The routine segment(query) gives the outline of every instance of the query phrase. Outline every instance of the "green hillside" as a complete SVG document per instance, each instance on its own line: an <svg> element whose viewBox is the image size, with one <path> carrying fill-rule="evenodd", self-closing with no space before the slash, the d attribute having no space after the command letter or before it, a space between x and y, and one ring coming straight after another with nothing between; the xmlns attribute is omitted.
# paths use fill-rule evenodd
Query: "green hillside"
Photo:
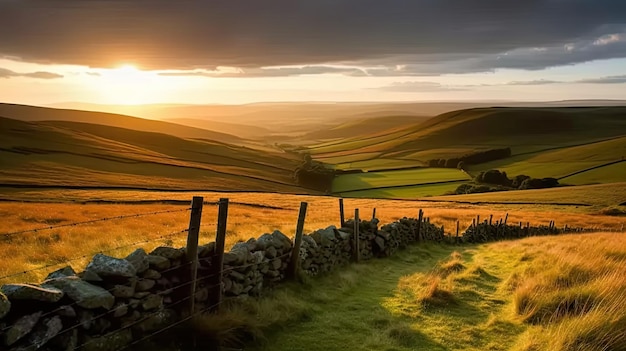
<svg viewBox="0 0 626 351"><path fill-rule="evenodd" d="M379 158L401 158L426 160L435 154L442 156L456 156L461 150L468 151L510 146L515 154L532 151L619 136L626 133L626 107L579 107L575 108L480 108L450 112L398 130L375 132L338 142L310 146L311 153L317 157L324 157L344 155L356 151L361 152L380 152Z"/></svg>
<svg viewBox="0 0 626 351"><path fill-rule="evenodd" d="M293 171L300 161L296 158L286 154L270 153L239 146L235 146L209 140L185 139L176 136L87 123L55 121L51 122L27 122L6 118L0 118L0 180L4 185L119 187L162 189L205 189L242 191L247 190L262 190L282 192L302 192L293 184Z"/></svg>
<svg viewBox="0 0 626 351"><path fill-rule="evenodd" d="M64 121L90 123L141 131L163 133L182 138L189 138L215 140L228 143L243 143L244 141L239 137L224 133L161 121L135 117L125 115L108 113L76 110L48 108L32 106L0 103L0 116L25 121Z"/></svg>

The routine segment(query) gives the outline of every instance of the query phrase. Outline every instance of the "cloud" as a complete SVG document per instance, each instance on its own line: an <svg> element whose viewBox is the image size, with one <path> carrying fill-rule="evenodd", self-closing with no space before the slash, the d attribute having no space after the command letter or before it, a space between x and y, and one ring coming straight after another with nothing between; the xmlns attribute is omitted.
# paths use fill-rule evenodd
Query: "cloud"
<svg viewBox="0 0 626 351"><path fill-rule="evenodd" d="M577 81L577 83L599 84L622 84L626 83L626 75L619 75L617 76L610 76L598 78L590 79L586 79Z"/></svg>
<svg viewBox="0 0 626 351"><path fill-rule="evenodd" d="M540 85L557 84L562 83L564 82L550 80L538 79L540 80L524 81L512 81L507 83L506 85Z"/></svg>
<svg viewBox="0 0 626 351"><path fill-rule="evenodd" d="M28 73L19 73L11 70L0 68L0 78L26 77L32 78L43 79L50 79L61 78L64 76L56 73L40 71Z"/></svg>
<svg viewBox="0 0 626 351"><path fill-rule="evenodd" d="M12 31L0 34L0 56L17 57L27 62L78 64L93 67L110 67L125 63L133 63L145 69L174 70L210 70L218 66L240 67L251 76L288 75L289 71L257 70L269 66L317 66L331 63L361 66L383 61L383 68L366 71L370 76L426 75L488 71L500 68L537 69L606 58L626 57L623 34L626 30L626 0L538 0L516 1L488 0L388 0L275 0L270 2L234 0L189 1L153 0L58 0L36 1L0 1L0 23ZM360 72L347 70L338 73L352 75Z"/></svg>
<svg viewBox="0 0 626 351"><path fill-rule="evenodd" d="M304 75L319 74L340 74L352 76L366 76L367 74L363 69L356 67L337 67L320 65L322 66L281 67L247 68L243 69L232 67L219 67L213 70L184 70L164 72L160 72L159 75L164 76L185 76L208 77L244 77L248 78L253 77L280 77Z"/></svg>
<svg viewBox="0 0 626 351"><path fill-rule="evenodd" d="M434 82L416 81L411 81L407 82L394 82L388 85L380 87L374 89L382 91L393 92L404 92L408 93L419 92L440 92L444 91L448 92L453 91L460 91L467 90L466 88L458 87L446 86L439 83Z"/></svg>

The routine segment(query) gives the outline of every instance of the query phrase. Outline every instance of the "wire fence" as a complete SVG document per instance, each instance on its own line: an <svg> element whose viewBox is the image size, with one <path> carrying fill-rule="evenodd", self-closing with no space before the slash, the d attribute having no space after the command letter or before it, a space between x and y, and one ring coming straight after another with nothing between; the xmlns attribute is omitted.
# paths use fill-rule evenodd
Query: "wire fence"
<svg viewBox="0 0 626 351"><path fill-rule="evenodd" d="M178 315L155 330L146 330L135 339L114 351L120 351L128 349L176 327L206 312L214 310L225 302L222 298L224 291L223 277L233 271L245 272L247 268L260 265L262 262L246 260L241 264L223 266L223 260L228 202L226 199L226 212L222 213L224 201L218 202L219 210L217 222L209 225L216 227L217 231L214 249L202 258L196 253L195 257L190 257L190 246L185 247L187 256L181 258L175 266L158 270L159 276L180 271L191 275L181 281L159 285L158 290L148 292L164 298L154 311L143 311L137 319L124 323L103 335L87 340L72 349L77 350L86 348L91 344L109 336L135 327L170 310L178 310ZM188 228L158 236L56 262L32 269L13 273L0 277L4 279L85 259L96 253L106 253L170 238L187 232L187 240L197 250L200 219L196 217L198 225L194 225L194 215L201 216L202 206L199 211L193 207L189 208L112 217L48 227L2 234L1 235L15 235L43 230L67 227L105 221L186 211L191 211L190 224ZM77 321L60 330L55 337L71 332L87 324L111 317L126 306L117 305L110 309ZM293 255L298 255L297 246L294 239L292 248L273 257L263 257L269 260L280 260L280 270L283 274L292 267ZM301 211L297 223L292 221L274 221L271 225L280 227L291 226L296 230L296 238L302 235L306 213L306 203L303 212ZM209 292L218 292L215 294L209 293L209 297L204 300L201 308L194 308L194 302L197 298L195 288L200 284ZM77 300L41 314L40 319L56 315L64 309L80 306ZM16 326L17 322L0 328L0 334ZM183 294L174 301L170 300L177 294ZM110 294L117 288L104 289ZM125 300L115 298L116 302L124 303ZM189 304L188 311L183 313L186 304ZM312 223L326 222L331 220L323 220ZM284 267L289 261L289 269ZM358 237L357 229L354 236ZM285 279L282 275L279 280Z"/></svg>

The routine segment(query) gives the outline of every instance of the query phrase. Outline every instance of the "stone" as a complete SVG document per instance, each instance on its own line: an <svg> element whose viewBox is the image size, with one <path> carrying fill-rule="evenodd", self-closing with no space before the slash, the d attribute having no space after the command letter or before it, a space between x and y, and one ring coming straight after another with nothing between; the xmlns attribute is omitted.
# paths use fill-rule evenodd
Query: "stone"
<svg viewBox="0 0 626 351"><path fill-rule="evenodd" d="M142 248L136 250L127 256L125 260L131 263L135 269L137 273L142 273L149 269L149 264L147 254Z"/></svg>
<svg viewBox="0 0 626 351"><path fill-rule="evenodd" d="M11 303L7 296L1 292L0 293L0 320L6 316L10 311L11 307Z"/></svg>
<svg viewBox="0 0 626 351"><path fill-rule="evenodd" d="M152 332L163 328L171 324L176 320L176 314L173 310L167 309L166 309L151 313L145 320L137 324L134 329L143 332Z"/></svg>
<svg viewBox="0 0 626 351"><path fill-rule="evenodd" d="M77 274L76 273L71 266L67 266L63 268L62 268L51 273L46 277L46 280L51 279L64 277L69 276L74 276Z"/></svg>
<svg viewBox="0 0 626 351"><path fill-rule="evenodd" d="M128 312L129 311L128 304L124 303L117 303L113 308L114 313L113 316L115 318L119 318L126 315Z"/></svg>
<svg viewBox="0 0 626 351"><path fill-rule="evenodd" d="M121 285L115 285L110 291L113 296L117 298L130 298L134 296L135 292L135 287L133 286Z"/></svg>
<svg viewBox="0 0 626 351"><path fill-rule="evenodd" d="M324 247L332 247L337 240L335 233L336 227L334 226L329 226L329 227L316 231L319 233L321 241L321 245Z"/></svg>
<svg viewBox="0 0 626 351"><path fill-rule="evenodd" d="M132 325L137 321L142 318L142 314L138 311L134 310L133 312L128 315L123 317L120 320L122 329Z"/></svg>
<svg viewBox="0 0 626 351"><path fill-rule="evenodd" d="M142 307L144 311L147 311L156 309L162 306L163 302L162 296L154 294L151 294L142 300Z"/></svg>
<svg viewBox="0 0 626 351"><path fill-rule="evenodd" d="M4 338L4 342L6 346L10 346L31 332L41 317L42 312L37 312L32 314L23 316L16 321L5 333Z"/></svg>
<svg viewBox="0 0 626 351"><path fill-rule="evenodd" d="M143 273L142 277L145 279L157 280L161 278L161 273L160 273L157 271L152 269L148 269Z"/></svg>
<svg viewBox="0 0 626 351"><path fill-rule="evenodd" d="M149 255L148 254L148 258L149 266L154 269L158 271L161 271L167 269L171 267L171 261L166 258L161 256Z"/></svg>
<svg viewBox="0 0 626 351"><path fill-rule="evenodd" d="M185 253L183 249L177 249L170 247L165 246L161 246L156 248L149 254L151 255L164 257L170 260L175 260L182 259Z"/></svg>
<svg viewBox="0 0 626 351"><path fill-rule="evenodd" d="M70 298L77 303L78 306L89 309L100 308L110 309L113 306L115 298L111 293L100 287L91 284L76 277L65 277L45 281L43 286L51 286L61 290Z"/></svg>
<svg viewBox="0 0 626 351"><path fill-rule="evenodd" d="M94 272L101 277L116 277L131 278L137 276L137 271L132 264L124 259L120 259L102 254L96 254L90 263L88 264L86 269Z"/></svg>
<svg viewBox="0 0 626 351"><path fill-rule="evenodd" d="M128 301L128 304L131 309L137 309L141 302L141 300L133 298Z"/></svg>
<svg viewBox="0 0 626 351"><path fill-rule="evenodd" d="M203 258L211 256L215 253L215 242L211 242L207 244L199 246L198 249L198 257Z"/></svg>
<svg viewBox="0 0 626 351"><path fill-rule="evenodd" d="M274 243L274 237L270 234L266 233L262 235L256 240L256 251L263 251L267 249L268 247L278 245Z"/></svg>
<svg viewBox="0 0 626 351"><path fill-rule="evenodd" d="M89 282L94 282L98 283L99 282L103 282L103 280L99 275L92 271L88 269L78 274L78 278L79 277L83 280Z"/></svg>
<svg viewBox="0 0 626 351"><path fill-rule="evenodd" d="M78 329L73 329L63 332L52 339L48 344L47 349L49 350L70 351L74 351L78 344Z"/></svg>
<svg viewBox="0 0 626 351"><path fill-rule="evenodd" d="M30 345L30 349L36 350L40 348L50 341L53 338L59 334L63 327L63 325L60 316L53 316L53 317L44 319L31 334L28 339Z"/></svg>
<svg viewBox="0 0 626 351"><path fill-rule="evenodd" d="M156 281L155 280L147 279L140 279L137 283L135 290L139 292L147 291L151 289L156 285Z"/></svg>
<svg viewBox="0 0 626 351"><path fill-rule="evenodd" d="M338 230L337 233L339 235L340 239L345 241L350 239L352 235L353 234L344 231Z"/></svg>
<svg viewBox="0 0 626 351"><path fill-rule="evenodd" d="M314 238L309 235L303 235L302 240L307 243L307 245L310 249L314 249L314 250L318 249L318 247L317 243Z"/></svg>
<svg viewBox="0 0 626 351"><path fill-rule="evenodd" d="M274 270L278 270L280 269L282 265L282 261L279 259L274 259L270 261L271 267Z"/></svg>
<svg viewBox="0 0 626 351"><path fill-rule="evenodd" d="M77 314L76 313L75 309L70 305L63 305L65 306L60 306L57 310L57 314L62 317L67 318L75 318Z"/></svg>
<svg viewBox="0 0 626 351"><path fill-rule="evenodd" d="M64 295L63 291L53 287L43 287L27 284L7 284L2 286L1 291L8 299L13 301L18 300L33 300L45 302L58 302Z"/></svg>
<svg viewBox="0 0 626 351"><path fill-rule="evenodd" d="M150 292L138 292L134 294L133 298L140 299L142 299L150 295Z"/></svg>
<svg viewBox="0 0 626 351"><path fill-rule="evenodd" d="M122 329L118 331L101 336L95 337L86 336L81 350L86 351L109 351L114 350L121 349L129 344L133 341L133 337L131 329Z"/></svg>
<svg viewBox="0 0 626 351"><path fill-rule="evenodd" d="M236 266L245 264L248 260L248 256L250 253L246 244L244 243L238 243L233 246L229 252L224 254L223 259L223 264L226 265Z"/></svg>
<svg viewBox="0 0 626 351"><path fill-rule="evenodd" d="M374 240L376 244L379 248L380 250L384 250L385 248L385 239L380 236L376 236L376 238Z"/></svg>
<svg viewBox="0 0 626 351"><path fill-rule="evenodd" d="M83 329L88 330L92 329L92 327L95 321L94 318L94 312L90 310L79 310L77 314L78 314L77 319L78 325L80 325Z"/></svg>
<svg viewBox="0 0 626 351"><path fill-rule="evenodd" d="M208 300L209 294L209 289L206 287L205 287L198 289L195 293L195 301L198 302L203 302L207 300Z"/></svg>
<svg viewBox="0 0 626 351"><path fill-rule="evenodd" d="M272 246L269 246L265 251L265 257L272 259L278 256L277 250Z"/></svg>
<svg viewBox="0 0 626 351"><path fill-rule="evenodd" d="M283 249L290 248L291 248L292 244L292 241L286 235L281 232L277 230L275 230L271 235L274 237L275 241L279 242L281 246Z"/></svg>
<svg viewBox="0 0 626 351"><path fill-rule="evenodd" d="M235 280L242 281L245 279L245 276L241 273L234 270L232 270L229 272L229 276L235 279Z"/></svg>

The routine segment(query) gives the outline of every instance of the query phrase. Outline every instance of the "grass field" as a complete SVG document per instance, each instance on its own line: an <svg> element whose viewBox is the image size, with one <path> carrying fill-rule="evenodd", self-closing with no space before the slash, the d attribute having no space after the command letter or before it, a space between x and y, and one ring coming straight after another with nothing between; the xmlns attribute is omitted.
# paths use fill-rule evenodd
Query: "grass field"
<svg viewBox="0 0 626 351"><path fill-rule="evenodd" d="M472 350L501 350L524 351L539 350L572 351L622 350L626 348L626 293L625 289L626 245L622 235L614 233L540 237L482 245L456 246L419 245L411 247L392 258L351 265L327 276L306 280L304 285L296 284L281 287L260 300L239 302L216 316L209 316L195 324L200 337L227 339L236 346L243 339L253 340L252 350Z"/></svg>
<svg viewBox="0 0 626 351"><path fill-rule="evenodd" d="M419 185L420 184L462 180L469 180L469 177L463 172L456 169L432 168L424 168L420 169L416 169L392 171L388 171L361 173L340 175L334 179L332 189L333 193L339 193L357 190L372 188Z"/></svg>
<svg viewBox="0 0 626 351"><path fill-rule="evenodd" d="M52 264L58 265L24 275L0 279L0 283L12 282L39 281L49 272L65 264L69 260L86 254L86 258L70 262L77 269L81 269L93 254L102 250L111 250L108 254L122 257L140 246L150 250L160 244L184 246L187 236L179 231L187 228L189 222L187 210L193 195L202 195L207 203L204 208L200 242L205 243L214 240L217 211L216 201L222 197L228 197L231 203L227 228L227 248L235 243L278 229L289 235L294 234L300 201L307 201L309 205L305 226L306 232L339 223L338 200L332 197L287 195L258 193L173 193L125 191L37 190L27 191L22 189L19 193L3 193L1 198L19 200L0 202L0 255L12 258L0 267L0 277ZM463 231L476 216L502 218L508 213L510 223L528 222L532 224L548 224L552 219L559 225L620 229L626 221L621 217L598 215L596 208L604 207L607 201L598 189L578 195L590 201L595 200L600 202L594 207L561 206L547 202L542 205L479 205L456 203L358 199L345 199L346 217L352 217L355 207L360 209L362 218L367 218L373 208L377 208L377 217L385 224L403 217L416 217L419 209L423 209L432 222L445 227L448 233L453 231L458 220ZM27 233L5 237L4 233L48 227L123 215L147 213L165 210L181 210L179 212L116 220ZM160 236L177 233L165 239ZM147 243L134 244L134 242L151 241ZM127 246L119 250L113 248Z"/></svg>
<svg viewBox="0 0 626 351"><path fill-rule="evenodd" d="M277 152L270 152L203 139L187 139L170 135L95 124L71 122L43 122L31 123L0 117L0 166L0 181L5 184L96 186L166 189L203 189L248 190L264 189L268 191L289 192L299 192L303 190L294 184L293 171L300 162L296 156Z"/></svg>

